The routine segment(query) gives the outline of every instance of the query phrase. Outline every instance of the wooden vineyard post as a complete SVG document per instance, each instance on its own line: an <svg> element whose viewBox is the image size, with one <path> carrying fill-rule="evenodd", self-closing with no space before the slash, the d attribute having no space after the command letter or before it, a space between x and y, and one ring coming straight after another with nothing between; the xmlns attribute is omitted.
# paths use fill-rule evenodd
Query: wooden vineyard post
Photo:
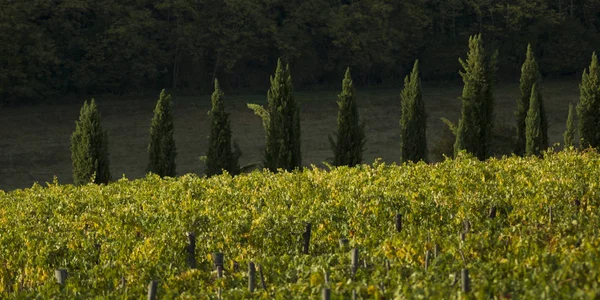
<svg viewBox="0 0 600 300"><path fill-rule="evenodd" d="M219 252L215 252L214 254L213 252L214 266L215 268L220 267L218 266L223 267L224 265L224 258L223 253Z"/></svg>
<svg viewBox="0 0 600 300"><path fill-rule="evenodd" d="M193 269L196 268L195 250L196 244L196 238L194 233L192 232L187 232L186 234L188 238L188 244L187 249L188 259L187 257L189 267Z"/></svg>
<svg viewBox="0 0 600 300"><path fill-rule="evenodd" d="M435 244L434 245L434 258L437 258L439 253L439 248L437 243Z"/></svg>
<svg viewBox="0 0 600 300"><path fill-rule="evenodd" d="M552 224L552 218L553 220L552 215L552 208L550 205L548 209L549 215L549 223Z"/></svg>
<svg viewBox="0 0 600 300"><path fill-rule="evenodd" d="M222 278L223 274L223 266L221 265L217 265L217 278L220 279ZM220 286L217 291L217 299L222 299L222 291Z"/></svg>
<svg viewBox="0 0 600 300"><path fill-rule="evenodd" d="M359 249L355 248L353 250L352 248L351 264L351 268L352 274L353 276L356 272L358 267L358 258L359 260L358 254L358 250Z"/></svg>
<svg viewBox="0 0 600 300"><path fill-rule="evenodd" d="M330 300L330 289L328 288L323 288L322 293L322 299L325 300Z"/></svg>
<svg viewBox="0 0 600 300"><path fill-rule="evenodd" d="M149 283L148 288L148 295L147 299L150 300L155 300L157 296L158 281L154 280L153 280Z"/></svg>
<svg viewBox="0 0 600 300"><path fill-rule="evenodd" d="M466 219L463 221L464 231L465 233L469 232L471 227L471 226L470 222Z"/></svg>
<svg viewBox="0 0 600 300"><path fill-rule="evenodd" d="M248 288L251 294L252 292L253 294L255 287L255 266L253 262L249 262L248 267Z"/></svg>
<svg viewBox="0 0 600 300"><path fill-rule="evenodd" d="M460 235L460 239L461 241L465 241L466 237L466 233L465 232L461 232Z"/></svg>
<svg viewBox="0 0 600 300"><path fill-rule="evenodd" d="M427 250L425 253L425 271L429 270L428 269L430 258L430 250Z"/></svg>
<svg viewBox="0 0 600 300"><path fill-rule="evenodd" d="M358 299L356 290L354 288L352 291L352 300L356 300Z"/></svg>
<svg viewBox="0 0 600 300"><path fill-rule="evenodd" d="M55 277L59 285L64 286L68 274L66 269L58 269L56 270L55 271Z"/></svg>
<svg viewBox="0 0 600 300"><path fill-rule="evenodd" d="M488 215L490 219L494 219L496 216L496 207L494 206L492 206L489 211L489 214Z"/></svg>
<svg viewBox="0 0 600 300"><path fill-rule="evenodd" d="M311 234L311 228L312 224L311 223L307 223L306 226L305 231L303 234L304 241L303 242L303 253L305 254L309 254L309 249Z"/></svg>
<svg viewBox="0 0 600 300"><path fill-rule="evenodd" d="M324 281L325 285L328 285L329 283L329 275L327 271L326 270L322 271L324 272Z"/></svg>
<svg viewBox="0 0 600 300"><path fill-rule="evenodd" d="M261 283L261 285L266 292L266 286L263 273L262 265L260 263L258 266L258 270Z"/></svg>
<svg viewBox="0 0 600 300"><path fill-rule="evenodd" d="M461 281L462 291L465 293L469 293L470 291L470 280L469 276L468 269L462 269L461 276Z"/></svg>
<svg viewBox="0 0 600 300"><path fill-rule="evenodd" d="M399 213L397 213L394 220L395 220L395 226L396 232L401 232L402 228L402 215Z"/></svg>

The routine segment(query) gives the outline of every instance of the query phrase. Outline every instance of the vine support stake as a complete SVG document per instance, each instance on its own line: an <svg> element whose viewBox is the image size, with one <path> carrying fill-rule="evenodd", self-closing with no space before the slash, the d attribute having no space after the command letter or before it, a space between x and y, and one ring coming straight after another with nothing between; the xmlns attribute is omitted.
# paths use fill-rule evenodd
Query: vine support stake
<svg viewBox="0 0 600 300"><path fill-rule="evenodd" d="M303 248L303 253L305 254L309 254L309 249L311 234L311 228L312 224L311 223L307 223L305 228L305 232L303 234L304 239Z"/></svg>
<svg viewBox="0 0 600 300"><path fill-rule="evenodd" d="M254 263L253 262L249 262L248 267L248 288L250 292L250 293L254 292L255 286L255 272L256 272Z"/></svg>
<svg viewBox="0 0 600 300"><path fill-rule="evenodd" d="M262 265L260 263L258 266L258 270L261 283L263 289L266 291L266 286L263 273Z"/></svg>
<svg viewBox="0 0 600 300"><path fill-rule="evenodd" d="M358 267L358 264L359 256L357 247L352 249L351 264L351 268L353 276L355 274Z"/></svg>
<svg viewBox="0 0 600 300"><path fill-rule="evenodd" d="M402 215L399 213L397 213L395 217L395 227L397 232L401 232L402 228Z"/></svg>
<svg viewBox="0 0 600 300"><path fill-rule="evenodd" d="M196 240L195 233L191 232L187 232L186 234L188 238L187 255L188 253L188 263L189 267L193 269L196 268L195 250L196 244Z"/></svg>
<svg viewBox="0 0 600 300"><path fill-rule="evenodd" d="M490 219L494 219L496 216L496 207L494 206L492 206L489 211L489 215L488 215Z"/></svg>
<svg viewBox="0 0 600 300"><path fill-rule="evenodd" d="M330 289L328 288L323 288L322 293L322 299L325 300L330 300Z"/></svg>
<svg viewBox="0 0 600 300"><path fill-rule="evenodd" d="M428 269L430 258L430 250L427 250L425 253L425 271L429 270Z"/></svg>
<svg viewBox="0 0 600 300"><path fill-rule="evenodd" d="M214 267L218 269L218 267L224 268L224 257L223 253L219 252L215 252L214 254L213 252Z"/></svg>
<svg viewBox="0 0 600 300"><path fill-rule="evenodd" d="M157 296L158 281L154 280L153 280L149 283L148 288L148 295L147 299L150 300L155 300Z"/></svg>
<svg viewBox="0 0 600 300"><path fill-rule="evenodd" d="M469 276L468 269L462 269L461 275L462 291L465 293L469 293L470 291L470 280Z"/></svg>
<svg viewBox="0 0 600 300"><path fill-rule="evenodd" d="M55 270L55 277L57 281L57 283L61 285L62 286L65 284L68 274L66 269L59 269Z"/></svg>

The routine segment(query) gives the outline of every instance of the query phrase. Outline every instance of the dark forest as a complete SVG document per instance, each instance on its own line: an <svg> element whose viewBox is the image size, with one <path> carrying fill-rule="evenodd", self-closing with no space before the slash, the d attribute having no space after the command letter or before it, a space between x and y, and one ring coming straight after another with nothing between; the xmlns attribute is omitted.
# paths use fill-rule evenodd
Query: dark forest
<svg viewBox="0 0 600 300"><path fill-rule="evenodd" d="M460 80L458 58L466 52L469 34L482 33L487 47L499 49L500 79L516 81L528 42L532 44L543 75L555 77L579 75L600 42L600 0L408 0L404 1L376 0L353 1L349 0L183 0L155 1L145 0L125 1L107 0L91 1L75 0L49 1L45 0L5 1L0 7L0 100L3 105L59 101L67 95L83 96L103 94L149 94L165 88L177 93L210 92L214 76L220 78L224 89L232 91L265 91L273 68L279 57L290 64L295 86L299 88L336 86L346 67L351 67L356 85L399 85L416 58L420 60L423 80L442 82Z"/></svg>

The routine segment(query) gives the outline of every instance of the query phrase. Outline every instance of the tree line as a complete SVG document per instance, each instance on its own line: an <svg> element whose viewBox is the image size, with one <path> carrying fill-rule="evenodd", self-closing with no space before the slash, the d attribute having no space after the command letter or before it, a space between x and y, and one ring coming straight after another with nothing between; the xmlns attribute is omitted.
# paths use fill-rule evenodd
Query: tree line
<svg viewBox="0 0 600 300"><path fill-rule="evenodd" d="M515 77L524 58L523 48L531 42L540 63L540 72L545 75L577 74L586 64L586 56L600 46L600 1L532 0L407 0L403 1L381 0L268 0L144 0L126 1L32 0L28 1L4 1L0 8L0 104L22 104L40 100L55 101L70 93L80 97L105 93L154 93L158 87L168 87L173 91L199 92L211 90L213 79L218 77L227 90L263 90L268 84L267 78L276 65L276 58L281 57L292 66L296 86L337 85L338 75L350 65L356 85L391 84L400 81L411 69L415 59L420 59L423 77L428 80L459 79L455 71L460 67L455 58L465 51L464 42L473 33L482 33L486 38L486 44L499 50L497 76Z"/></svg>
<svg viewBox="0 0 600 300"><path fill-rule="evenodd" d="M485 49L482 34L469 37L469 50L465 59L458 59L463 68L459 73L463 80L461 116L457 125L449 124L455 136L454 155L467 151L482 161L491 155L489 148L494 120L494 85L496 81L498 50L490 51ZM266 140L262 166L274 173L281 170L292 171L302 167L299 105L294 99L292 78L289 64L285 64L279 59L274 74L270 79L271 86L267 94L267 105L247 104L262 119ZM541 155L548 147L548 123L542 95L541 74L532 47L528 44L521 69L520 84L521 96L516 102L516 132L514 153L518 155ZM71 140L72 144L73 177L76 185L88 182L105 183L110 181L107 134L100 127L100 116L94 99L89 103L84 103ZM400 134L401 162L413 162L426 161L428 154L426 126L427 118L422 93L418 59L409 75L405 77L403 89L400 94L401 107ZM333 154L332 165L337 166L355 166L362 163L362 155L365 142L364 122L360 122L351 72L347 67L338 99L337 132L329 138ZM573 107L570 103L564 140L565 147L573 147L576 132L582 148L600 146L600 68L594 51L589 68L584 69L580 86L580 100L577 106L578 123L577 130L574 124ZM240 174L239 158L242 152L233 141L229 117L224 105L224 94L215 78L211 111L211 128L207 154L204 158L207 176L217 175L225 171L232 175ZM148 150L149 160L147 171L162 176L176 176L175 158L177 153L173 136L173 117L170 106L171 96L163 90L160 94L151 123Z"/></svg>

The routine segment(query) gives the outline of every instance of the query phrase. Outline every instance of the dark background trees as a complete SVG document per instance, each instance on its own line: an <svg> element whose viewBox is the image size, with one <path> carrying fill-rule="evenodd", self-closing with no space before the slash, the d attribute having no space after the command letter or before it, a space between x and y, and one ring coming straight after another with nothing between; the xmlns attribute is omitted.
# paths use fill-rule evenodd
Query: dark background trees
<svg viewBox="0 0 600 300"><path fill-rule="evenodd" d="M0 7L0 100L2 104L22 104L40 100L58 101L68 94L82 95L109 93L130 93L150 95L165 87L177 92L211 92L213 77L218 76L226 90L266 90L270 73L279 57L290 63L297 88L316 85L335 87L346 66L351 66L356 86L400 83L416 58L421 61L421 72L424 80L459 80L457 58L465 52L468 36L481 32L489 49L499 49L499 77L515 79L525 55L522 50L531 42L544 76L573 75L584 68L590 53L600 45L600 0L573 1L559 0L409 0L405 1L379 0L352 1L348 0L142 0L126 1L33 0L29 1L5 1Z"/></svg>

